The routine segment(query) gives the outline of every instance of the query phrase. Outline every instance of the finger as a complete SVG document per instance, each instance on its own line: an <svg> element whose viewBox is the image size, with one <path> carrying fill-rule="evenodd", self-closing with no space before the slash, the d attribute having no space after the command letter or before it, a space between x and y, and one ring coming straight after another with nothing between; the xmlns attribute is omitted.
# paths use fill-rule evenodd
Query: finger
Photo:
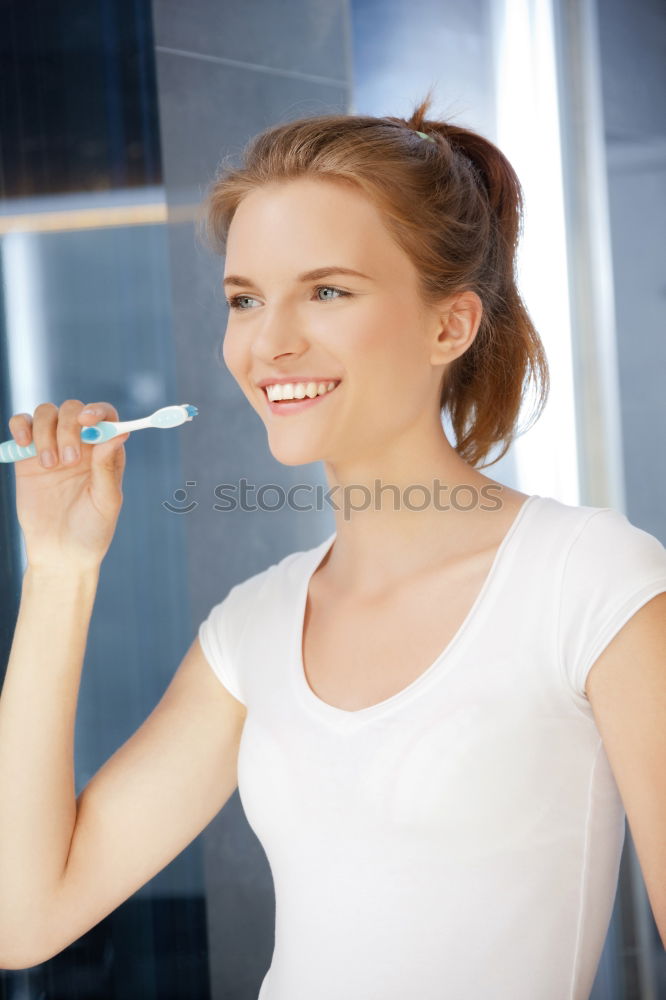
<svg viewBox="0 0 666 1000"><path fill-rule="evenodd" d="M26 446L30 444L32 440L32 416L26 412L12 415L8 422L9 429L17 443L22 446Z"/></svg>
<svg viewBox="0 0 666 1000"><path fill-rule="evenodd" d="M32 430L33 438L40 463L45 468L53 468L58 462L57 433L57 427L59 412L58 408L55 404L48 402L39 405L34 409Z"/></svg>
<svg viewBox="0 0 666 1000"><path fill-rule="evenodd" d="M76 399L68 399L61 404L59 411L57 428L56 432L59 462L64 465L76 465L81 457L81 427L77 419L78 415L84 407L83 401Z"/></svg>
<svg viewBox="0 0 666 1000"><path fill-rule="evenodd" d="M112 404L103 401L85 404L86 406L80 409L79 418L87 427L101 420L119 421L119 417L118 412ZM96 412L87 412L92 410Z"/></svg>

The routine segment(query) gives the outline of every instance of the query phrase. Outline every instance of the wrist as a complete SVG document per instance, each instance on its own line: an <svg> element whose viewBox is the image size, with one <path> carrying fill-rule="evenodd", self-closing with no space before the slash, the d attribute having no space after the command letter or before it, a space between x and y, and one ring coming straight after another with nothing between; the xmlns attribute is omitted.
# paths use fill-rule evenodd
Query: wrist
<svg viewBox="0 0 666 1000"><path fill-rule="evenodd" d="M37 581L52 582L59 587L69 582L83 583L87 582L96 583L100 574L101 564L60 563L56 564L37 564L28 562L23 577L24 581Z"/></svg>

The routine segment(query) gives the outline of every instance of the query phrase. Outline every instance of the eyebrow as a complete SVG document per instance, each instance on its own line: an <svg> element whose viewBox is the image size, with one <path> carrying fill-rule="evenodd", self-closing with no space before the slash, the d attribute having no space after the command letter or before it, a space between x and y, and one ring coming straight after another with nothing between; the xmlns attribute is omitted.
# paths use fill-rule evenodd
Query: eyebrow
<svg viewBox="0 0 666 1000"><path fill-rule="evenodd" d="M369 280L373 280L371 277L351 268L339 266L324 266L301 274L297 277L297 281L302 282L316 280L327 277L333 274L340 274L359 277ZM238 275L229 275L223 279L223 286L231 285L256 288L251 279Z"/></svg>

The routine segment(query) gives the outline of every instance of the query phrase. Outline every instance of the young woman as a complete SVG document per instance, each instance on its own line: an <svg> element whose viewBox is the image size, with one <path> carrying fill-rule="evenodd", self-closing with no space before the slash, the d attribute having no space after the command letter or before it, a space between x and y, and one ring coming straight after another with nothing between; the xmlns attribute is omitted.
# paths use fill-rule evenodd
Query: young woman
<svg viewBox="0 0 666 1000"><path fill-rule="evenodd" d="M589 995L611 915L627 814L660 933L666 937L666 739L664 735L666 549L612 508L577 507L511 489L479 471L492 449L510 446L527 384L534 380L543 406L549 385L545 353L515 286L515 258L522 208L519 181L498 147L471 131L427 117L428 99L407 119L332 114L279 125L254 138L242 165L220 173L209 198L210 232L225 255L224 281L230 309L223 358L266 427L271 453L287 466L322 461L334 502L336 531L316 548L295 552L235 586L211 609L158 707L74 800L72 738L78 680L99 566L110 543L121 501L123 438L83 451L72 467L43 468L36 459L17 464L17 500L29 561L0 713L0 800L11 805L0 821L0 956L16 968L45 959L77 938L163 868L210 822L238 784L244 809L269 858L277 894L275 948L260 1000L480 1000L583 1000ZM31 432L40 449L80 446L81 400L12 417L11 433ZM442 413L450 417L455 446L443 430Z"/></svg>

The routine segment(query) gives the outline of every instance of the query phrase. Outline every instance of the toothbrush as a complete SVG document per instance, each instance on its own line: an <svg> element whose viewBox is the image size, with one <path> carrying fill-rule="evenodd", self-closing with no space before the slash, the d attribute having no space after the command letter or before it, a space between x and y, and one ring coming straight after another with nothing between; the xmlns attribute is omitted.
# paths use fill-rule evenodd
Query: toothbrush
<svg viewBox="0 0 666 1000"><path fill-rule="evenodd" d="M102 421L95 425L82 428L80 435L82 441L91 444L100 444L124 433L150 427L163 428L172 428L192 420L198 413L198 408L190 404L165 406L147 417L131 421ZM27 446L19 446L13 438L0 444L0 462L13 462L36 456L37 450L34 442Z"/></svg>

